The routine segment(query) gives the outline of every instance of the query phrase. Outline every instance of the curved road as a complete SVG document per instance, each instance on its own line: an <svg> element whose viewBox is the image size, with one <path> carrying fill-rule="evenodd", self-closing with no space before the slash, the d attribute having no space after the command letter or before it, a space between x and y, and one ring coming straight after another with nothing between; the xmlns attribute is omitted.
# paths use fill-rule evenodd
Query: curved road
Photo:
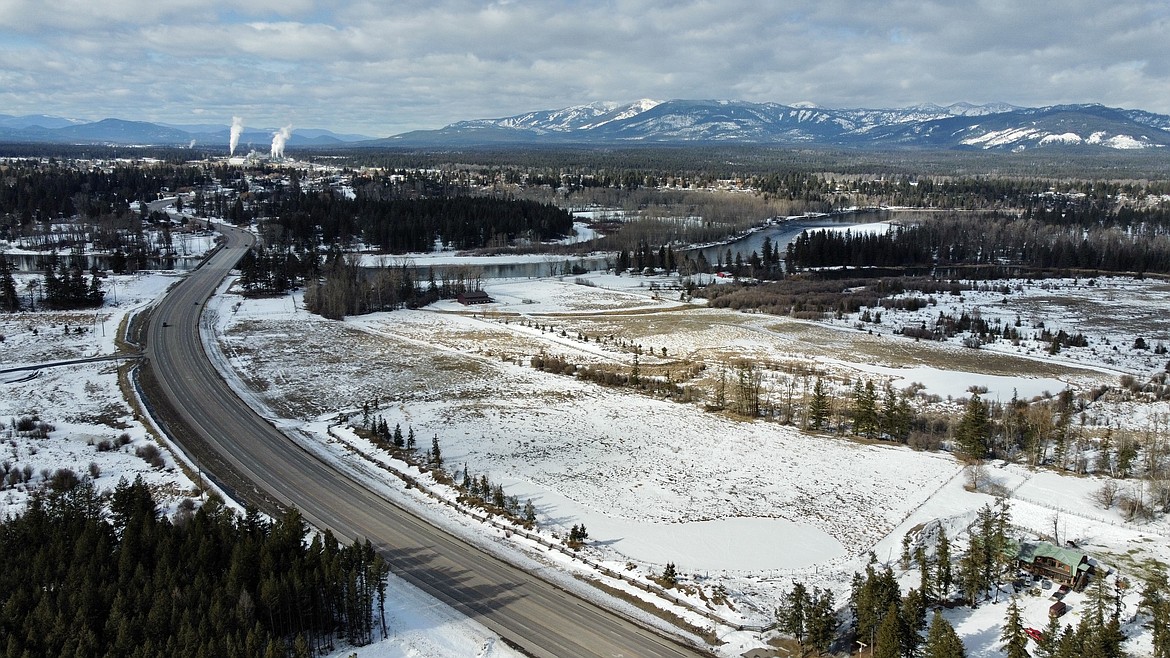
<svg viewBox="0 0 1170 658"><path fill-rule="evenodd" d="M227 245L168 293L152 313L147 334L147 359L159 388L188 430L195 432L262 493L300 510L308 522L321 529L331 529L342 541L366 537L384 554L395 573L466 616L476 619L512 645L533 656L562 658L586 656L703 656L710 655L660 635L490 555L421 520L301 448L248 407L219 376L205 354L199 336L199 316L204 303L253 241L248 233L225 226ZM170 432L182 444L181 432Z"/></svg>

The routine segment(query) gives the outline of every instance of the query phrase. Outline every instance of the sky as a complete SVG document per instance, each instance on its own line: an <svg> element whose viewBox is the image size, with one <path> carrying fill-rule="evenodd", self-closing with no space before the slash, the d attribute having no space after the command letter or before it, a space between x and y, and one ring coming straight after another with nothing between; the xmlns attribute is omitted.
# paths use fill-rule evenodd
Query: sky
<svg viewBox="0 0 1170 658"><path fill-rule="evenodd" d="M1002 102L1025 106L1088 102L1170 114L1170 5L1163 0L934 0L782 0L567 0L478 2L471 0L102 0L0 0L0 114L46 114L91 120L109 117L181 124L230 124L232 115L242 117L249 128L292 126L385 136L477 118L493 118L602 101L721 99L845 108L901 107L923 103Z"/></svg>

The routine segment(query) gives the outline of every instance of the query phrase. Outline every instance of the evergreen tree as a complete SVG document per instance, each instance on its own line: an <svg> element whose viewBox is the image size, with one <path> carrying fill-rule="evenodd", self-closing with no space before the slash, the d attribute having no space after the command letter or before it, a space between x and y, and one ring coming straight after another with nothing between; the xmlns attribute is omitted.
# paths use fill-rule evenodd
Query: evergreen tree
<svg viewBox="0 0 1170 658"><path fill-rule="evenodd" d="M8 312L15 312L20 310L21 306L20 300L12 273L13 269L11 265L4 254L0 254L0 310Z"/></svg>
<svg viewBox="0 0 1170 658"><path fill-rule="evenodd" d="M792 591L783 596L777 612L778 630L792 636L803 648L806 628L808 624L808 616L811 606L810 597L804 584L800 582L795 582Z"/></svg>
<svg viewBox="0 0 1170 658"><path fill-rule="evenodd" d="M1030 658L1027 648L1027 638L1016 600L1013 596L1009 603L1005 623L1000 638L1001 643L1000 647L1005 653L1006 658Z"/></svg>
<svg viewBox="0 0 1170 658"><path fill-rule="evenodd" d="M948 601L953 580L953 575L950 552L950 544L944 528L940 526L936 549L936 579L938 596L944 601Z"/></svg>
<svg viewBox="0 0 1170 658"><path fill-rule="evenodd" d="M1036 642L1036 649L1034 655L1038 658L1057 658L1057 651L1063 627L1058 616L1049 615L1047 624L1041 632L1041 639Z"/></svg>
<svg viewBox="0 0 1170 658"><path fill-rule="evenodd" d="M891 607L897 612L901 602L900 587L891 569L887 566L881 569L875 569L876 559L871 552L870 561L865 570L865 576L854 575L854 588L851 592L851 606L854 610L857 637L872 646L885 615Z"/></svg>
<svg viewBox="0 0 1170 658"><path fill-rule="evenodd" d="M822 429L826 424L830 413L830 401L822 379L818 378L814 386L811 398L809 404L808 416L811 427L816 430Z"/></svg>
<svg viewBox="0 0 1170 658"><path fill-rule="evenodd" d="M867 380L863 385L859 379L854 386L854 404L852 412L854 434L872 439L880 432L880 418L877 408L877 400L876 391L872 380Z"/></svg>
<svg viewBox="0 0 1170 658"><path fill-rule="evenodd" d="M905 655L905 648L908 643L908 631L905 627L895 604L891 604L887 609L882 619L876 635L876 639L872 654L876 658L901 658Z"/></svg>
<svg viewBox="0 0 1170 658"><path fill-rule="evenodd" d="M1156 571L1150 578L1143 587L1139 604L1139 610L1144 611L1151 619L1150 626L1152 633L1154 658L1170 658L1170 599L1166 596L1170 589L1166 574L1162 571Z"/></svg>
<svg viewBox="0 0 1170 658"><path fill-rule="evenodd" d="M976 392L967 403L964 414L955 430L956 449L967 458L975 460L982 460L986 456L990 446L991 430L991 423L987 406L980 398Z"/></svg>
<svg viewBox="0 0 1170 658"><path fill-rule="evenodd" d="M827 589L815 588L812 598L812 604L807 616L806 625L806 638L809 644L822 654L829 650L834 639L836 628L835 605L833 593Z"/></svg>
<svg viewBox="0 0 1170 658"><path fill-rule="evenodd" d="M668 562L666 566L664 567L661 579L663 586L667 588L673 588L677 583L678 575L676 565L672 562Z"/></svg>
<svg viewBox="0 0 1170 658"><path fill-rule="evenodd" d="M891 439L903 443L907 441L910 430L912 418L912 411L908 400L904 397L900 397L888 381L884 388L884 397L880 416L881 432Z"/></svg>
<svg viewBox="0 0 1170 658"><path fill-rule="evenodd" d="M903 625L906 630L904 655L911 656L917 655L921 639L921 632L926 630L926 624L927 602L921 591L912 588L903 598L900 610L902 617Z"/></svg>
<svg viewBox="0 0 1170 658"><path fill-rule="evenodd" d="M937 598L936 594L935 581L933 576L930 562L926 554L926 550L924 546L919 543L914 552L914 558L919 568L920 574L919 590L922 594L925 601L932 602Z"/></svg>
<svg viewBox="0 0 1170 658"><path fill-rule="evenodd" d="M931 623L924 648L923 658L966 658L965 648L961 640L950 623L936 609Z"/></svg>

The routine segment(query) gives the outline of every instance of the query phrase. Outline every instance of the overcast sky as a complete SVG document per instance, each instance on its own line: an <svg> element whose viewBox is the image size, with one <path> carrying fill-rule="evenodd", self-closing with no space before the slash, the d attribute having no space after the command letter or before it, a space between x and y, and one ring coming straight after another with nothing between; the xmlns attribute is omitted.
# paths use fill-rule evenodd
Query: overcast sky
<svg viewBox="0 0 1170 658"><path fill-rule="evenodd" d="M809 102L828 107L899 107L921 103L1002 102L1030 106L1064 103L1098 103L1170 114L1170 4L1165 0L969 0L923 1L613 0L608 2L425 0L338 2L299 0L0 0L0 114L49 114L95 120L107 117L168 122L229 124L235 114L252 128L289 125L384 136L476 118L491 118L605 100L727 99L786 103Z"/></svg>

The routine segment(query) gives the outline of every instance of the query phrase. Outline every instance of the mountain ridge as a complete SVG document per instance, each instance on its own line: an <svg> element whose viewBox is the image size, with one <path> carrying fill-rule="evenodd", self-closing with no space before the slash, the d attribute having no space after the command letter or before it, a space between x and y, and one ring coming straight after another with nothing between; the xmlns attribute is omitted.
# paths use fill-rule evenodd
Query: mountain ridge
<svg viewBox="0 0 1170 658"><path fill-rule="evenodd" d="M1035 149L1102 150L1138 150L1170 147L1170 116L1134 109L1112 108L1099 103L1020 107L1004 103L939 105L928 103L902 108L827 108L804 102L790 105L776 103L721 100L639 100L627 103L604 101L495 118L459 121L435 130L414 131L379 139L318 129L296 129L287 143L290 147L363 147L460 148L472 146L734 144L875 149L921 149L1011 151ZM109 118L94 122L43 115L12 116L0 114L0 142L35 142L130 145L215 145L227 149L231 126L212 124L181 125ZM275 129L244 129L236 152L267 151Z"/></svg>
<svg viewBox="0 0 1170 658"><path fill-rule="evenodd" d="M1170 146L1170 116L1093 104L1054 105L1036 108L1018 107L1004 103L935 105L925 104L903 108L831 109L804 103L795 105L718 100L684 100L654 101L645 99L628 104L598 103L524 113L508 117L460 121L436 130L416 131L378 140L377 144L402 146L561 143L607 144L728 143L885 148L928 148L1017 151L1032 148L1072 147L1129 150Z"/></svg>

